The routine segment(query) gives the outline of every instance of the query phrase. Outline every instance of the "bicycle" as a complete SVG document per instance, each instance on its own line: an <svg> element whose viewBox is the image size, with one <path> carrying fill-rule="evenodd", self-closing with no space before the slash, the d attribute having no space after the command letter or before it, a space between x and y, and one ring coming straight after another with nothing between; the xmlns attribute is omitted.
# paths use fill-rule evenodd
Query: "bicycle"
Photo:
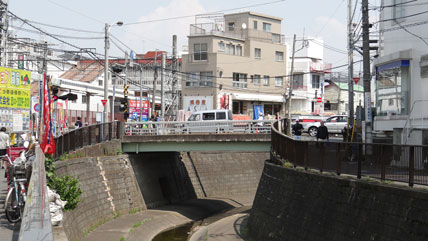
<svg viewBox="0 0 428 241"><path fill-rule="evenodd" d="M11 168L10 175L9 177L11 178L9 185L10 186L5 202L5 211L6 217L10 223L15 223L21 220L22 215L24 208L26 200L26 190L25 185L27 182L27 178L17 178L18 174L19 175L25 174L25 169L23 173L17 164L14 164L11 160L8 155L5 155L0 158L6 158L10 164L8 168Z"/></svg>

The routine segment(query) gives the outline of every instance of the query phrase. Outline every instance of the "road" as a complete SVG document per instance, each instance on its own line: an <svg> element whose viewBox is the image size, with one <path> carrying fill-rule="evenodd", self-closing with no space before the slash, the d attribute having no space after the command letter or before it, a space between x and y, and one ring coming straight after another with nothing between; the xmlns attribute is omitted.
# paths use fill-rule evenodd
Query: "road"
<svg viewBox="0 0 428 241"><path fill-rule="evenodd" d="M10 224L7 219L5 215L4 208L5 201L7 193L7 185L6 180L4 177L4 173L5 173L4 169L0 169L0 241L5 241L18 240L20 225L20 223L14 224Z"/></svg>

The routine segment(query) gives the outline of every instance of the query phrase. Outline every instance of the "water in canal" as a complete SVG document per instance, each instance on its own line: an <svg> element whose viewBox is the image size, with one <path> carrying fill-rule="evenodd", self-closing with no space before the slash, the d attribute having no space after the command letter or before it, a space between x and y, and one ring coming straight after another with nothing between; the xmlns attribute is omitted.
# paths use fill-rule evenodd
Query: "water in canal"
<svg viewBox="0 0 428 241"><path fill-rule="evenodd" d="M190 223L161 233L156 236L152 241L187 241L190 236L193 225L193 223Z"/></svg>

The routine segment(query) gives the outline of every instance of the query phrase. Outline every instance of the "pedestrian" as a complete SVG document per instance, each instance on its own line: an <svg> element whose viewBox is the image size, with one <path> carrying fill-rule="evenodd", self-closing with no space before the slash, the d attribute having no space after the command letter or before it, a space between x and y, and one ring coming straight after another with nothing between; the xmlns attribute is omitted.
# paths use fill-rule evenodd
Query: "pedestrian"
<svg viewBox="0 0 428 241"><path fill-rule="evenodd" d="M262 111L261 113L260 111L258 119L256 119L260 121L258 122L257 123L258 126L263 126L264 123L262 122L264 118L263 115Z"/></svg>
<svg viewBox="0 0 428 241"><path fill-rule="evenodd" d="M0 156L2 156L6 155L6 150L10 145L10 140L9 136L6 132L6 127L1 127L0 130ZM7 164L5 159L3 158L2 157L1 164L3 170Z"/></svg>
<svg viewBox="0 0 428 241"><path fill-rule="evenodd" d="M324 121L321 121L320 125L317 129L317 133L316 137L318 142L318 139L327 140L329 140L329 137L328 128L324 125Z"/></svg>
<svg viewBox="0 0 428 241"><path fill-rule="evenodd" d="M77 120L74 125L76 129L77 128L81 128L82 126L81 117L77 117Z"/></svg>
<svg viewBox="0 0 428 241"><path fill-rule="evenodd" d="M302 124L300 124L299 119L297 119L295 124L292 126L292 130L293 130L295 136L300 137L302 134L302 130L304 129Z"/></svg>

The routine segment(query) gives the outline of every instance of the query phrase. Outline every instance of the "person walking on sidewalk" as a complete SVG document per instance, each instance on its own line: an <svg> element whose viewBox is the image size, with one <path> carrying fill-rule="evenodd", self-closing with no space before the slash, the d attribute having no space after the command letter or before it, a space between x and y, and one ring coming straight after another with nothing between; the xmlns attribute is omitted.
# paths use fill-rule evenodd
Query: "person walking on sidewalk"
<svg viewBox="0 0 428 241"><path fill-rule="evenodd" d="M329 136L328 129L324 124L324 121L321 121L320 125L317 130L317 133L316 138L318 142L318 139L327 140L327 141L329 140Z"/></svg>
<svg viewBox="0 0 428 241"><path fill-rule="evenodd" d="M0 130L0 156L2 156L6 155L6 150L10 145L10 140L9 136L6 132L6 128L5 127L1 127ZM1 163L2 169L4 169L6 165L6 160L2 159L1 158Z"/></svg>
<svg viewBox="0 0 428 241"><path fill-rule="evenodd" d="M304 129L302 124L300 124L299 119L297 119L295 124L292 127L293 133L294 131L295 139L299 139L300 140L302 134L302 130Z"/></svg>

